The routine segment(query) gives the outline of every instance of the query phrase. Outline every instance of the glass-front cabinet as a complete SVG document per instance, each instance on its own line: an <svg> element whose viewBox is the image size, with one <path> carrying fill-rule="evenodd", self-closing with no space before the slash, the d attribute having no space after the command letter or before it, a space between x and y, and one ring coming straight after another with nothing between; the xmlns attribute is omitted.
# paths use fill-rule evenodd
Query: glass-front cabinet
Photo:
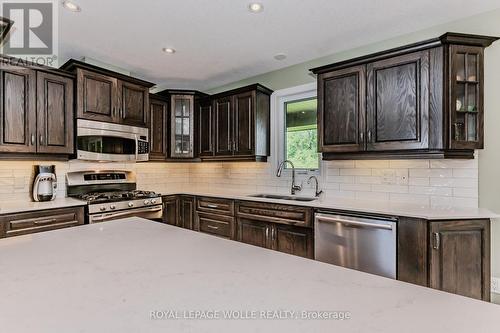
<svg viewBox="0 0 500 333"><path fill-rule="evenodd" d="M450 119L451 123L450 136L451 149L479 149L483 148L482 130L483 126L483 47L452 45L450 48L450 87L451 91L450 108Z"/></svg>
<svg viewBox="0 0 500 333"><path fill-rule="evenodd" d="M194 153L193 145L194 141L194 95L171 95L171 137L170 158L194 158Z"/></svg>

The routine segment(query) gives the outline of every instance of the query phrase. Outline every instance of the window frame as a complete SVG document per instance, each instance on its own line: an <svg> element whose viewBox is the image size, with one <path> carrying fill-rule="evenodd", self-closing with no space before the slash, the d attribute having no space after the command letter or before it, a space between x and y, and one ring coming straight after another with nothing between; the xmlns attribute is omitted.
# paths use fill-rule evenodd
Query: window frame
<svg viewBox="0 0 500 333"><path fill-rule="evenodd" d="M277 129L271 137L272 145L273 149L272 156L273 169L276 170L278 167L280 162L285 159L285 152L286 136L285 121L286 117L285 110L285 103L295 101L313 98L317 98L317 86L315 82L312 83L275 91L271 97L271 113L273 116L271 120L271 125L273 129ZM304 169L296 168L296 173L300 175L322 177L324 168L322 159L320 153L319 160L319 164L318 169ZM287 163L283 173L291 173L291 169Z"/></svg>

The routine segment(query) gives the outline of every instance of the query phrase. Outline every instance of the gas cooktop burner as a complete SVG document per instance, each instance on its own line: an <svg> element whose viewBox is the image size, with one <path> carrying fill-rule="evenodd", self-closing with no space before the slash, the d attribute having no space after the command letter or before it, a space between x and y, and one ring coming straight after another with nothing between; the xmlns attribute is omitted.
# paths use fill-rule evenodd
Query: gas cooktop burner
<svg viewBox="0 0 500 333"><path fill-rule="evenodd" d="M90 203L99 203L120 201L127 200L131 200L147 198L155 198L160 196L160 195L152 191L132 190L134 191L124 191L102 192L94 192L80 195L79 198L86 201Z"/></svg>

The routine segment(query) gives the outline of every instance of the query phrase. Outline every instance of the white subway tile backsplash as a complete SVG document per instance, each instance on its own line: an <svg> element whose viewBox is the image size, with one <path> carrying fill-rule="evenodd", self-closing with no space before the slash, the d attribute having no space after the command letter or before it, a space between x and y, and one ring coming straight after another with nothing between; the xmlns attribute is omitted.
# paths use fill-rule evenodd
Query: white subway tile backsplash
<svg viewBox="0 0 500 333"><path fill-rule="evenodd" d="M478 207L478 160L384 160L380 161L364 160L362 161L324 161L320 184L327 197L375 200L385 200L427 206L451 206ZM274 168L272 163L130 163L96 163L76 161L62 162L0 161L0 200L17 198L26 200L29 196L34 164L55 164L58 178L58 195L65 196L65 174L69 171L92 169L113 169L136 170L138 187L160 192L182 190L188 185L199 190L237 190L243 193L260 192L277 192L288 193L291 182L290 172L284 172L281 178L276 177ZM297 175L297 183L302 183L304 189L300 194L311 195L313 190L311 185L305 184L306 175Z"/></svg>

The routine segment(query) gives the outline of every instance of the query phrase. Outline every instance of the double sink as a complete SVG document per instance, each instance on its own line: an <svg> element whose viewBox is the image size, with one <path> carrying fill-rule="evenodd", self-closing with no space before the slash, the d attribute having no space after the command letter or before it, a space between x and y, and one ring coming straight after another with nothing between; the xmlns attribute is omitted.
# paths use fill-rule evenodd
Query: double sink
<svg viewBox="0 0 500 333"><path fill-rule="evenodd" d="M250 195L250 197L259 198L277 199L282 200L298 201L303 202L310 202L318 199L315 197L293 196L291 195L265 194L257 194L255 195Z"/></svg>

